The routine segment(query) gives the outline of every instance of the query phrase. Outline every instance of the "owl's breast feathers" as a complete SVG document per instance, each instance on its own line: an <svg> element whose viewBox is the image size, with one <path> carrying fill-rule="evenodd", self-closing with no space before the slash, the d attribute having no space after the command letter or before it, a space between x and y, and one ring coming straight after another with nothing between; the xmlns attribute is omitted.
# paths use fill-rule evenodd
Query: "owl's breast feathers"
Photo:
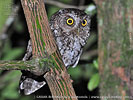
<svg viewBox="0 0 133 100"><path fill-rule="evenodd" d="M65 37L65 35L55 36L56 43L60 52L60 53L62 57L62 59L66 67L73 66L71 67L75 67L78 63L80 56L82 52L82 46L83 48L82 43L83 45L81 38L79 38L79 36L72 32L68 33Z"/></svg>

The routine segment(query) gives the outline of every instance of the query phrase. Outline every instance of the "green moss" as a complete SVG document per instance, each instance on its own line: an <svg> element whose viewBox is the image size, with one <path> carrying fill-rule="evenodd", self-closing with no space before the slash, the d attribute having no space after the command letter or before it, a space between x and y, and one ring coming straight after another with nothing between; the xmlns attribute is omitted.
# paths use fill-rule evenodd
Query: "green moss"
<svg viewBox="0 0 133 100"><path fill-rule="evenodd" d="M104 90L101 91L101 95L107 95L108 92L111 96L120 96L120 94L118 90L119 89L118 84L120 84L120 79L119 79L114 75L112 75L111 71L108 70L108 72L106 69L105 74L103 77L105 78L101 78L102 84L99 86Z"/></svg>
<svg viewBox="0 0 133 100"><path fill-rule="evenodd" d="M40 33L41 34L42 34L42 30L40 25L38 17L36 15L36 17L37 29L39 29Z"/></svg>
<svg viewBox="0 0 133 100"><path fill-rule="evenodd" d="M65 91L64 84L63 86L63 81L60 81L61 86ZM64 94L65 96L66 94L66 92L64 91L63 90Z"/></svg>
<svg viewBox="0 0 133 100"><path fill-rule="evenodd" d="M36 17L37 29L39 29L40 33L40 36L39 34L42 44L43 42L43 48L41 48L43 52L44 48L45 49L44 45L45 47L45 43L42 37L43 37L42 34L42 30L39 22L38 17Z"/></svg>

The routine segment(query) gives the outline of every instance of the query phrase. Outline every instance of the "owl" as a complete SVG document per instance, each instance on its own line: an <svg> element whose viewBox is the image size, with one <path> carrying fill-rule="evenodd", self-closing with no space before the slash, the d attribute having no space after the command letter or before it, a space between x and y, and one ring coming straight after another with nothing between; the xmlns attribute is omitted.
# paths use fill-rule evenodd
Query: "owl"
<svg viewBox="0 0 133 100"><path fill-rule="evenodd" d="M50 27L53 35L55 39L56 43L57 46L62 58L62 60L67 68L71 66L71 67L75 67L78 63L84 46L85 45L87 40L90 35L90 16L88 16L85 12L78 9L70 8L66 8L58 11L54 14L52 16L49 23L50 23ZM30 72L26 71L22 71L22 74L20 82L20 91L23 91L24 94L28 95L34 92L42 87L46 84L44 80L43 75L41 76L37 76ZM25 61L31 59L32 59L32 49L31 42L29 41L27 49L27 53L25 55L23 59Z"/></svg>

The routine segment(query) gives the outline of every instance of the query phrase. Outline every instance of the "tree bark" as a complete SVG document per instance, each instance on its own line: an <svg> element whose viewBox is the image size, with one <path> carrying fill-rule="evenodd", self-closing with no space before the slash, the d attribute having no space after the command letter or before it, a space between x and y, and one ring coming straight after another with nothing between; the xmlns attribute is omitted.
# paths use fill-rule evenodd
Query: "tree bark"
<svg viewBox="0 0 133 100"><path fill-rule="evenodd" d="M52 94L53 99L56 100L77 100L77 98L75 94L75 92L72 86L72 82L69 75L68 74L64 64L62 61L61 55L60 54L58 50L54 39L50 29L46 12L43 0L21 0L22 5L26 19L30 35L32 43L32 47L33 51L32 53L33 55L33 59L35 59L35 61L38 61L38 59L42 59L40 63L38 64L42 66L37 66L40 72L41 71L47 72L44 69L44 67L48 67L49 69L49 71L44 76L48 84ZM46 66L43 61L47 61L47 62ZM37 70L37 74L39 73Z"/></svg>
<svg viewBox="0 0 133 100"><path fill-rule="evenodd" d="M100 91L100 95L103 96L107 96L112 97L108 99L111 100L132 100L133 98L133 1L131 0L95 0L95 2L97 6L98 16L98 20L99 44L99 71L101 76ZM103 97L101 100L105 100Z"/></svg>

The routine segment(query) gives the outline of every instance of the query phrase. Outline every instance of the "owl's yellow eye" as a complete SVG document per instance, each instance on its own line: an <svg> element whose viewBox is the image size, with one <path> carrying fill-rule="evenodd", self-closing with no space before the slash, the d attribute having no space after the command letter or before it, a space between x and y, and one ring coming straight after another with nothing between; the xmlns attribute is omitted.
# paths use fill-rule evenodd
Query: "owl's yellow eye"
<svg viewBox="0 0 133 100"><path fill-rule="evenodd" d="M82 23L82 26L86 26L87 24L87 20L84 19Z"/></svg>
<svg viewBox="0 0 133 100"><path fill-rule="evenodd" d="M72 25L74 21L73 20L72 18L68 18L67 20L67 24L70 25Z"/></svg>

